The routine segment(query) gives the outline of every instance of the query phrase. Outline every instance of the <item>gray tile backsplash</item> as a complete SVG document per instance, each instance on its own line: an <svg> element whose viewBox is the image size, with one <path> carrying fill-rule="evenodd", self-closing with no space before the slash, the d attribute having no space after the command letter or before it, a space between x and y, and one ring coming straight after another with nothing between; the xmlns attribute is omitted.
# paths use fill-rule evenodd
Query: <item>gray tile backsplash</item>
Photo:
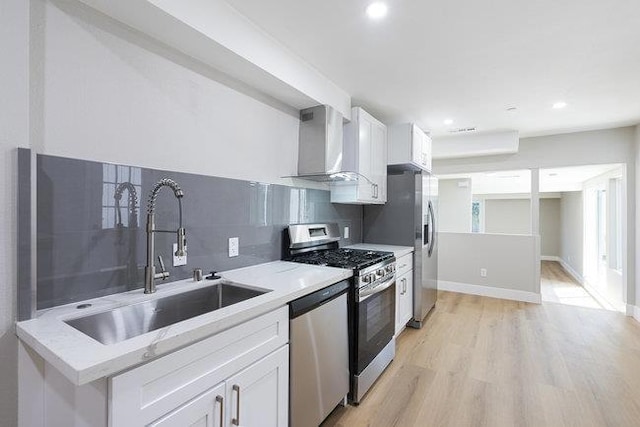
<svg viewBox="0 0 640 427"><path fill-rule="evenodd" d="M171 246L176 240L174 234L156 234L156 255L162 255L173 280L191 277L193 268L221 271L281 259L283 231L289 223L320 222L336 222L342 226L350 226L351 236L341 244L361 243L362 207L330 204L330 191L290 187L271 184L134 167L39 155L37 161L37 303L39 309L143 287L146 246L145 222L147 198L151 188L161 178L170 178L179 183L185 194L183 200L184 224L187 231L188 265L183 267L171 267ZM163 187L156 203L156 222L159 229L176 229L178 225L178 204L171 191ZM133 207L128 190L123 191L118 212L115 195L118 184L130 181L137 197L137 206ZM229 237L239 237L241 254L229 259L227 246Z"/></svg>

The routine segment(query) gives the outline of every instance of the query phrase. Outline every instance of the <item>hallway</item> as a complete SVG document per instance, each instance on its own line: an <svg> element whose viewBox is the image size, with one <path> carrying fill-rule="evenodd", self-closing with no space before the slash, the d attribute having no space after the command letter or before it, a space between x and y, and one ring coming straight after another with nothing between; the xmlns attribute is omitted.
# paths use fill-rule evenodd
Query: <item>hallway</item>
<svg viewBox="0 0 640 427"><path fill-rule="evenodd" d="M574 278L564 270L561 264L555 261L541 261L541 287L542 301L582 307L588 308L605 309L605 307L592 296L586 289L576 282Z"/></svg>

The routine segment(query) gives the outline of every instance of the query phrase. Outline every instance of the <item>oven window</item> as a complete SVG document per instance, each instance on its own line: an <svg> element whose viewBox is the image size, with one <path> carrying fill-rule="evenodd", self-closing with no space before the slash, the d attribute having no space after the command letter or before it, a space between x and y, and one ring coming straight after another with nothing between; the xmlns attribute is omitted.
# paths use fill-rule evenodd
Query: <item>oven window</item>
<svg viewBox="0 0 640 427"><path fill-rule="evenodd" d="M357 374L361 373L369 364L389 342L393 336L395 324L395 284L381 292L373 295L365 300L358 303L358 345L357 354L358 358L357 367Z"/></svg>
<svg viewBox="0 0 640 427"><path fill-rule="evenodd" d="M386 325L388 317L388 311L389 307L385 304L385 298L375 298L372 302L366 305L366 321L367 325L366 330L366 340L370 341L375 338L376 335L383 331Z"/></svg>

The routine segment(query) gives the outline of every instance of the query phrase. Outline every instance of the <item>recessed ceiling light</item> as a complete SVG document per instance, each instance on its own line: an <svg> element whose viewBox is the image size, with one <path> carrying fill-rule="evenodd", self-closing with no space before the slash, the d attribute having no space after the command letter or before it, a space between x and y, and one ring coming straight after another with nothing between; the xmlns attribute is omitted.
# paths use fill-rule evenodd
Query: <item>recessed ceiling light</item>
<svg viewBox="0 0 640 427"><path fill-rule="evenodd" d="M567 105L567 103L563 101L557 101L559 102L555 102L552 107L554 109L561 109L566 107Z"/></svg>
<svg viewBox="0 0 640 427"><path fill-rule="evenodd" d="M369 5L366 9L367 14L370 19L377 20L382 18L387 15L388 8L386 4L382 2L374 2Z"/></svg>
<svg viewBox="0 0 640 427"><path fill-rule="evenodd" d="M445 119L443 123L448 126L449 125L451 125L455 122L451 119Z"/></svg>

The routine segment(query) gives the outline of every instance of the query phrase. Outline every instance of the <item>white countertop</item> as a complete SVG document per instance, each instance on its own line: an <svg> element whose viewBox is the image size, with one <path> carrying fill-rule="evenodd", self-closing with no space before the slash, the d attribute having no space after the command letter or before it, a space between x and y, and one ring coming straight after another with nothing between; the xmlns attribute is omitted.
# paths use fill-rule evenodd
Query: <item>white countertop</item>
<svg viewBox="0 0 640 427"><path fill-rule="evenodd" d="M401 246L380 244L368 243L360 243L347 246L347 248L360 249L366 250L394 252L396 259L400 257L410 253L414 251L414 248L409 246Z"/></svg>
<svg viewBox="0 0 640 427"><path fill-rule="evenodd" d="M59 370L74 384L81 385L119 372L217 333L286 304L290 301L352 276L351 270L279 261L219 273L224 279L237 283L271 290L271 292L114 344L104 345L65 323L64 320L93 314L122 306L146 301L215 284L220 281L209 281L195 282L191 279L157 285L157 292L146 296L141 289L53 308L39 312L37 318L16 323L18 337L33 349L50 364ZM92 307L85 309L75 308L82 303L91 303Z"/></svg>

